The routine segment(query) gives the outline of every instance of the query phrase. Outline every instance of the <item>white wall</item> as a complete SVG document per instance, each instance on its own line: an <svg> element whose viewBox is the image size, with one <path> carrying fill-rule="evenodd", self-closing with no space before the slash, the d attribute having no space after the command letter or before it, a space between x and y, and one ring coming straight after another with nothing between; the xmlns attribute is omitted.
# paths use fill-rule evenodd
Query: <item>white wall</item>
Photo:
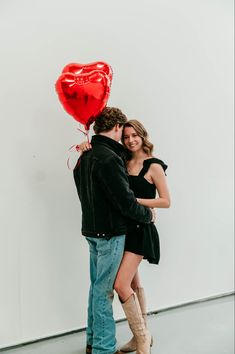
<svg viewBox="0 0 235 354"><path fill-rule="evenodd" d="M168 181L172 196L172 209L159 211L158 226L161 239L162 257L159 267L143 263L141 267L143 282L147 289L149 311L227 292L233 291L233 249L232 200L233 162L232 158L233 100L233 0L180 0L112 1L104 0L89 2L76 0L60 1L2 0L0 6L1 65L0 70L1 127L0 131L1 167L0 201L1 211L0 258L0 347L11 345L85 326L88 285L88 253L87 244L80 234L81 212L71 172L66 166L69 147L84 138L76 129L76 122L66 114L59 102L54 89L54 84L63 66L70 62L87 63L103 59L113 67L114 77L109 105L118 106L131 118L137 118L145 124L156 147L155 155L168 162ZM115 306L116 318L124 317L121 308L116 299Z"/></svg>

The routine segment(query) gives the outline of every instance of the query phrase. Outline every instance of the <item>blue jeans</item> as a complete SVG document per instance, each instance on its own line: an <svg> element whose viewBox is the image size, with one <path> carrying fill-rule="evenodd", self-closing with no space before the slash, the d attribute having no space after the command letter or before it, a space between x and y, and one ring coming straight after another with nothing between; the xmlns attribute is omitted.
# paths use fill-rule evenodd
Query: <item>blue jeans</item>
<svg viewBox="0 0 235 354"><path fill-rule="evenodd" d="M125 235L113 237L109 240L98 238L86 237L89 244L90 252L90 285L88 309L87 340L87 344L92 345L92 354L113 354L116 350L116 328L113 313L112 304L114 295L113 290L114 282L123 256L125 241Z"/></svg>

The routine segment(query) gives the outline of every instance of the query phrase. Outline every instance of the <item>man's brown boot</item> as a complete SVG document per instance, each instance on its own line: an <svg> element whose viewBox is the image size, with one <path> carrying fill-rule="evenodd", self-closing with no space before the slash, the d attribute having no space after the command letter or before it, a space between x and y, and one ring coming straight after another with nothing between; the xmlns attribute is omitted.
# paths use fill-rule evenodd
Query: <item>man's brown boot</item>
<svg viewBox="0 0 235 354"><path fill-rule="evenodd" d="M92 346L88 344L87 343L86 350L86 354L92 354Z"/></svg>
<svg viewBox="0 0 235 354"><path fill-rule="evenodd" d="M87 345L86 348L86 354L92 354L92 346L91 345ZM114 354L124 354L122 352L117 350Z"/></svg>

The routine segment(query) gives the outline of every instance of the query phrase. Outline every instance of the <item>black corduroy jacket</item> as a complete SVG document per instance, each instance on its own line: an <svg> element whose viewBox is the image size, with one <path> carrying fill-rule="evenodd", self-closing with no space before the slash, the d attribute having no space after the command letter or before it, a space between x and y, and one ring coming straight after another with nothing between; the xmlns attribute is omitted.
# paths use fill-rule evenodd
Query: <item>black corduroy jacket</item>
<svg viewBox="0 0 235 354"><path fill-rule="evenodd" d="M123 159L125 154L125 150L123 146L111 138L101 135L94 135L91 142L92 146L91 150L82 154L74 170L74 178L82 209L82 233L84 236L109 238L113 236L122 235L126 233L127 223L128 218L143 223L150 223L152 216L150 209L142 206L137 202L133 192L130 188L125 165Z"/></svg>

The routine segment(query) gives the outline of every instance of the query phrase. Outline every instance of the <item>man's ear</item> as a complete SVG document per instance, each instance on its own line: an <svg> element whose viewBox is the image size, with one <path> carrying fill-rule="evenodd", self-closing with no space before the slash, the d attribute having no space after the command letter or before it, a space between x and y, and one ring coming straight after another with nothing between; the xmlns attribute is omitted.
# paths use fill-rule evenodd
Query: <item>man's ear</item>
<svg viewBox="0 0 235 354"><path fill-rule="evenodd" d="M115 132L117 132L118 131L120 127L119 124L117 124L113 127L115 128Z"/></svg>

